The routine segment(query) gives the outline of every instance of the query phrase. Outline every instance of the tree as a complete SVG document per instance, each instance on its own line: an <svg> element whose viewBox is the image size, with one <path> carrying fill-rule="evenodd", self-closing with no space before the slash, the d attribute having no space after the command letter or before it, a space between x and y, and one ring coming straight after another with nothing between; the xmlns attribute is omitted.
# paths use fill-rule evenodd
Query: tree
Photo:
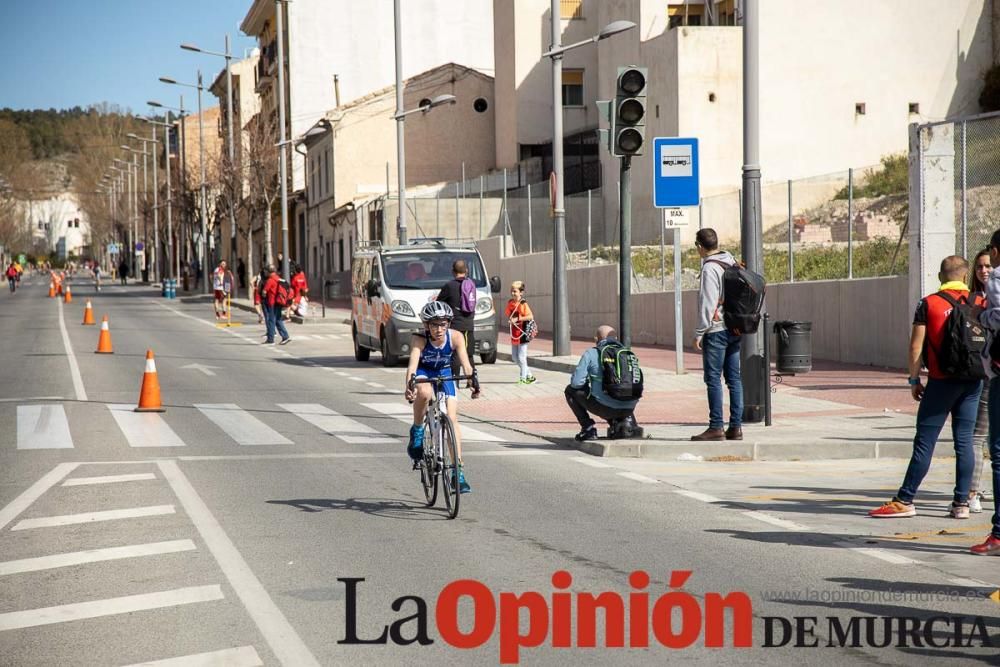
<svg viewBox="0 0 1000 667"><path fill-rule="evenodd" d="M31 147L26 132L10 120L0 118L0 245L12 250L17 249L26 249L30 239L30 231L24 226L20 202L37 184L37 171L31 168Z"/></svg>
<svg viewBox="0 0 1000 667"><path fill-rule="evenodd" d="M274 114L262 111L255 115L249 122L245 131L244 149L243 153L249 189L248 198L252 221L258 214L263 216L265 243L264 256L261 261L266 265L273 261L272 235L272 212L275 202L280 195L279 166L279 151L276 146L277 124ZM247 230L248 245L253 245L249 242L251 232Z"/></svg>

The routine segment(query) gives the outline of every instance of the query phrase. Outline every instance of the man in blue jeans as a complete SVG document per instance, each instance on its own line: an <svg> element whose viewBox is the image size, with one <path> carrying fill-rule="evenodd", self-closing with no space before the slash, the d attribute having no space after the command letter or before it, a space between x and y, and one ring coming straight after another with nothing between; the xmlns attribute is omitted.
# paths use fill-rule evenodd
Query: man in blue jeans
<svg viewBox="0 0 1000 667"><path fill-rule="evenodd" d="M909 383L913 398L919 402L912 455L901 486L894 497L880 507L868 512L869 516L881 519L911 517L917 514L913 501L920 485L929 470L936 442L946 420L950 414L956 457L956 481L949 516L956 519L968 519L970 514L968 498L974 465L973 450L973 435L982 385L981 379L949 371L947 364L941 363L948 320L956 304L966 302L971 298L965 281L968 275L969 264L964 258L954 255L942 259L939 276L942 283L938 291L921 299L914 314L909 351ZM928 378L926 388L920 380L921 364L926 365ZM978 304L984 303L977 297L972 297ZM978 373L983 369L977 365Z"/></svg>
<svg viewBox="0 0 1000 667"><path fill-rule="evenodd" d="M695 245L702 260L698 301L698 324L695 330L694 346L703 353L704 380L707 387L709 407L709 425L705 431L690 438L694 441L742 440L742 424L743 402L740 362L740 336L730 333L725 329L722 310L723 290L722 279L726 266L734 265L737 261L730 253L719 249L717 235L713 228L703 228L697 232ZM729 391L730 407L729 427L723 431L723 394L720 376L724 378Z"/></svg>
<svg viewBox="0 0 1000 667"><path fill-rule="evenodd" d="M988 364L990 380L989 416L989 446L993 485L994 512L992 518L992 530L983 543L972 546L969 551L976 555L1000 555L1000 510L997 499L1000 492L1000 357L994 356L1000 349L994 350L992 345L988 347L991 358ZM992 267L997 267L992 271L986 284L987 298L987 308L982 314L979 321L991 331L993 339L1000 335L1000 229L992 235L989 248Z"/></svg>

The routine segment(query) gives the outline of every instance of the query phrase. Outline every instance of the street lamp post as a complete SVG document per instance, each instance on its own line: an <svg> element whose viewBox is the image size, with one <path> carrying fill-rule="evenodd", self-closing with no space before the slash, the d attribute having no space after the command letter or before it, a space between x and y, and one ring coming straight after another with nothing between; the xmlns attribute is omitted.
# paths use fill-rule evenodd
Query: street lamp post
<svg viewBox="0 0 1000 667"><path fill-rule="evenodd" d="M627 21L615 21L609 24L593 37L565 46L561 45L560 0L551 0L550 6L551 26L551 49L541 55L551 57L552 65L553 118L553 140L552 144L553 170L555 177L555 199L553 209L553 356L567 356L571 353L570 340L568 295L566 281L565 221L563 157L562 58L567 51L595 42L636 27L634 23Z"/></svg>
<svg viewBox="0 0 1000 667"><path fill-rule="evenodd" d="M158 195L158 172L156 161L155 144L160 143L156 138L156 130L155 125L152 128L152 137L148 139L139 136L133 133L128 134L127 137L142 142L144 147L144 168L146 157L146 144L150 143L154 144L154 148L148 153L152 159L153 183L153 207L154 239L152 257L152 272L154 281L160 280L159 243L159 237L158 216L159 212Z"/></svg>
<svg viewBox="0 0 1000 667"><path fill-rule="evenodd" d="M289 262L289 229L287 215L288 200L287 183L287 156L285 114L285 90L283 22L283 0L275 0L277 53L278 62L277 69L279 132L279 168L281 211L282 253L282 265L280 270L285 281L290 281Z"/></svg>
<svg viewBox="0 0 1000 667"><path fill-rule="evenodd" d="M181 44L180 48L191 51L225 58L226 64L227 108L227 123L229 170L235 169L235 155L233 109L232 69L231 65L232 57L230 50L230 40L228 32L225 36L225 49L224 53L215 52L202 49L192 44ZM230 242L230 262L233 267L236 263L236 229L235 216L232 203L230 203L229 212L231 229Z"/></svg>
<svg viewBox="0 0 1000 667"><path fill-rule="evenodd" d="M172 221L172 187L170 171L170 163L169 130L172 126L170 119L170 110L166 112L166 122L159 122L143 116L138 116L139 119L150 124L153 128L154 138L156 125L163 128L163 139L165 162L166 190L166 199L165 203L167 220L167 278L174 278L173 272L174 262L174 247ZM154 233L157 238L157 257L159 240L157 228ZM156 178L156 172L154 168L154 182ZM157 266L159 266L158 258L156 260ZM154 192L154 197L158 196ZM154 225L156 218L154 216Z"/></svg>
<svg viewBox="0 0 1000 667"><path fill-rule="evenodd" d="M204 141L203 136L204 124L202 104L202 95L203 87L201 70L197 70L197 84L182 83L168 77L160 77L159 80L164 83L188 87L197 89L198 103L199 154L200 172L200 211L201 223L200 264L203 277L202 284L202 294L208 294L208 267L207 205L206 178L206 170L204 158Z"/></svg>
<svg viewBox="0 0 1000 667"><path fill-rule="evenodd" d="M137 186L138 168L137 160L139 154L143 155L144 193L147 185L146 162L147 157L150 153L145 150L138 150L128 145L121 145L120 148L133 154L133 158L136 162L136 206L135 213L136 217L135 222L135 237L132 244L136 245L138 237L138 190ZM138 260L138 250L133 248L132 256L133 258L133 268L138 272L139 270L136 264ZM144 224L144 230L143 239L146 235L145 219L145 215L143 216ZM128 136L138 138L133 134ZM146 199L144 195L144 206ZM145 246L143 250L145 252Z"/></svg>
<svg viewBox="0 0 1000 667"><path fill-rule="evenodd" d="M131 162L116 158L115 162L122 165L123 176L126 180L125 184L127 197L126 202L127 202L126 211L128 210L128 206L132 206L132 214L128 216L132 224L126 224L126 241L130 249L128 255L134 265L134 258L132 251L134 240L132 225L134 225L135 207L133 200L134 192L132 172L135 161Z"/></svg>

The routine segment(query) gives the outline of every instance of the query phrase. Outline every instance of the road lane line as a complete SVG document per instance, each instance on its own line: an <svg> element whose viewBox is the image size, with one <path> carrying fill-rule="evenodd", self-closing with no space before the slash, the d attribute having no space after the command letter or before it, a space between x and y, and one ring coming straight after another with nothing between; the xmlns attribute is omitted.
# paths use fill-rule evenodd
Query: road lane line
<svg viewBox="0 0 1000 667"><path fill-rule="evenodd" d="M157 505L117 510L110 510L44 517L23 520L14 525L10 530L14 531L37 528L62 526L86 523L171 514L175 513L174 505Z"/></svg>
<svg viewBox="0 0 1000 667"><path fill-rule="evenodd" d="M191 540L183 539L126 546L96 549L2 562L0 562L0 576L21 573L38 571L89 563L129 558L164 554L195 550L196 546Z"/></svg>
<svg viewBox="0 0 1000 667"><path fill-rule="evenodd" d="M631 472L620 472L616 475L635 481L647 484L658 484L660 481L637 473Z"/></svg>
<svg viewBox="0 0 1000 667"><path fill-rule="evenodd" d="M153 447L181 447L186 445L170 427L159 413L136 413L132 405L124 404L110 404L108 408L127 440L130 447L136 448Z"/></svg>
<svg viewBox="0 0 1000 667"><path fill-rule="evenodd" d="M684 489L674 489L674 493L707 503L717 503L722 501L720 499L710 495Z"/></svg>
<svg viewBox="0 0 1000 667"><path fill-rule="evenodd" d="M363 403L364 406L407 424L412 424L412 408L401 402L391 403ZM463 441L490 442L506 442L505 439L459 423L457 426L461 429L461 437Z"/></svg>
<svg viewBox="0 0 1000 667"><path fill-rule="evenodd" d="M366 425L348 417L342 415L320 404L278 404L279 407L291 413L327 433L349 444L386 443L399 443L401 438L387 436Z"/></svg>
<svg viewBox="0 0 1000 667"><path fill-rule="evenodd" d="M591 467L598 468L611 468L614 467L608 464L585 457L572 457L571 460Z"/></svg>
<svg viewBox="0 0 1000 667"><path fill-rule="evenodd" d="M277 658L282 664L300 667L320 667L318 662L271 598L181 470L176 461L161 461L157 464L228 580Z"/></svg>
<svg viewBox="0 0 1000 667"><path fill-rule="evenodd" d="M88 477L70 478L63 482L61 486L73 486L115 483L133 481L152 480L156 479L154 473L137 473L133 474L128 474Z"/></svg>
<svg viewBox="0 0 1000 667"><path fill-rule="evenodd" d="M352 376L350 375L346 377L348 378L347 379L354 381L362 382L364 380L361 378L356 376Z"/></svg>
<svg viewBox="0 0 1000 667"><path fill-rule="evenodd" d="M195 404L194 407L223 430L234 440L239 444L248 446L259 445L292 445L291 441L263 422L235 404Z"/></svg>
<svg viewBox="0 0 1000 667"><path fill-rule="evenodd" d="M140 663L135 663L126 667L259 667L264 664L255 650L251 645L166 659Z"/></svg>
<svg viewBox="0 0 1000 667"><path fill-rule="evenodd" d="M74 445L64 407L60 404L48 404L44 405L18 405L16 411L17 433L17 449L52 449L73 448Z"/></svg>
<svg viewBox="0 0 1000 667"><path fill-rule="evenodd" d="M385 386L379 383L375 382L366 382L366 385L375 388L385 388Z"/></svg>
<svg viewBox="0 0 1000 667"><path fill-rule="evenodd" d="M333 371L339 376L344 377L348 377L349 375L350 374L342 371Z"/></svg>
<svg viewBox="0 0 1000 667"><path fill-rule="evenodd" d="M76 358L71 346L68 333L65 322L63 301L58 299L59 320L60 330L66 353L70 369L73 384L77 401L87 401L88 399Z"/></svg>
<svg viewBox="0 0 1000 667"><path fill-rule="evenodd" d="M0 398L0 403L11 402L22 402L42 400L64 400L63 396L33 396L35 397L11 398Z"/></svg>
<svg viewBox="0 0 1000 667"><path fill-rule="evenodd" d="M903 565L922 565L920 561L913 559L885 550L877 548L859 547L852 546L848 543L839 543L836 545L846 548L851 551L867 556L875 558L892 564Z"/></svg>
<svg viewBox="0 0 1000 667"><path fill-rule="evenodd" d="M954 578L949 580L950 583L961 586L965 586L975 588L985 588L996 589L997 585L993 585L977 580L965 578Z"/></svg>
<svg viewBox="0 0 1000 667"><path fill-rule="evenodd" d="M762 522L791 530L802 531L810 531L811 528L791 521L775 517L759 511L745 511L744 515Z"/></svg>
<svg viewBox="0 0 1000 667"><path fill-rule="evenodd" d="M73 462L59 463L55 468L33 484L10 503L0 510L0 529L4 528L15 518L35 501L51 488L62 480L80 464Z"/></svg>
<svg viewBox="0 0 1000 667"><path fill-rule="evenodd" d="M100 617L224 599L220 585L208 585L177 589L173 590L77 603L0 614L0 631L18 629Z"/></svg>
<svg viewBox="0 0 1000 667"><path fill-rule="evenodd" d="M536 456L549 455L548 451L528 449L529 450L485 450L463 451L463 457L469 457L514 456Z"/></svg>

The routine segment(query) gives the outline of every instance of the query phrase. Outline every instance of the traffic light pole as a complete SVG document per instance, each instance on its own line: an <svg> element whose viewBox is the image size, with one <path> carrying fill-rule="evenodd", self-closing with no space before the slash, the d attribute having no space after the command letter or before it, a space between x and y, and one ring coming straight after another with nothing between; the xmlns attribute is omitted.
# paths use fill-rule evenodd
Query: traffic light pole
<svg viewBox="0 0 1000 667"><path fill-rule="evenodd" d="M630 346L631 336L631 317L630 313L632 265L631 258L631 201L630 178L631 156L626 154L620 158L619 203L620 238L619 281L619 339L626 347Z"/></svg>
<svg viewBox="0 0 1000 667"><path fill-rule="evenodd" d="M551 56L552 65L553 123L552 160L556 183L553 207L553 244L552 248L553 272L553 356L566 356L571 354L568 296L566 281L565 209L564 192L563 151L562 62L562 53ZM551 0L550 6L551 28L551 49L558 49L561 45L561 37L560 4L559 0Z"/></svg>
<svg viewBox="0 0 1000 667"><path fill-rule="evenodd" d="M763 275L762 243L761 174L759 159L759 78L758 58L759 32L759 0L745 0L743 18L744 155L743 176L743 225L741 231L743 259L748 269ZM754 423L764 420L764 394L769 390L766 385L768 369L764 364L763 346L767 334L759 329L755 334L743 334L741 344L741 365L744 402L744 421Z"/></svg>

